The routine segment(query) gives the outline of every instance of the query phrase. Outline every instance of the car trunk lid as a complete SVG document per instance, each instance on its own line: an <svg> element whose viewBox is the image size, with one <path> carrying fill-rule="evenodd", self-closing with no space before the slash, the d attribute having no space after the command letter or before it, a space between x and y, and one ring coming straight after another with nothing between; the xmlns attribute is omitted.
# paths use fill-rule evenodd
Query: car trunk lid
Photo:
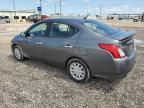
<svg viewBox="0 0 144 108"><path fill-rule="evenodd" d="M109 36L113 39L116 40L120 41L119 42L119 44L123 51L125 52L126 56L130 56L134 50L134 38L135 32L131 31L120 31L116 33Z"/></svg>

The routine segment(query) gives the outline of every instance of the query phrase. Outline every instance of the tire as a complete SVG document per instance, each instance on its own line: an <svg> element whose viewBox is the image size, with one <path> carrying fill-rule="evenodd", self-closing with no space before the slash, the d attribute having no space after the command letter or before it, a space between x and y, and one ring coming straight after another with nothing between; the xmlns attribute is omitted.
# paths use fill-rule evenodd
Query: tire
<svg viewBox="0 0 144 108"><path fill-rule="evenodd" d="M136 19L134 19L134 22L138 22L138 20Z"/></svg>
<svg viewBox="0 0 144 108"><path fill-rule="evenodd" d="M73 59L69 60L69 61L67 65L67 72L71 78L71 80L72 78L75 82L80 83L88 82L90 78L90 72L87 66L82 60L78 59Z"/></svg>
<svg viewBox="0 0 144 108"><path fill-rule="evenodd" d="M25 59L22 49L20 46L17 45L13 47L13 54L16 60L20 61L24 61Z"/></svg>

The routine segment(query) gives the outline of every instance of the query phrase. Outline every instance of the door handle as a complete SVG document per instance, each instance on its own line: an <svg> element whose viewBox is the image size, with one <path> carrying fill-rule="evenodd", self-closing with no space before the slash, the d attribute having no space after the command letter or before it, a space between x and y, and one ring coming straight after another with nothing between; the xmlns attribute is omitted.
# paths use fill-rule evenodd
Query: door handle
<svg viewBox="0 0 144 108"><path fill-rule="evenodd" d="M65 45L65 48L72 48L73 46L69 44Z"/></svg>
<svg viewBox="0 0 144 108"><path fill-rule="evenodd" d="M36 44L40 45L44 44L41 42L36 42Z"/></svg>

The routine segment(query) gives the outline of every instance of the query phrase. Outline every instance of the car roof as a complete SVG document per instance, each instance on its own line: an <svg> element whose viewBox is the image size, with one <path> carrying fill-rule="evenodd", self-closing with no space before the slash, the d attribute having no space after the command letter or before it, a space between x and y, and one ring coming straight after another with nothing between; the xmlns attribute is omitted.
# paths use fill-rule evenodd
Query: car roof
<svg viewBox="0 0 144 108"><path fill-rule="evenodd" d="M74 26L81 27L83 27L83 24L82 23L89 21L96 21L94 20L89 19L77 18L52 18L48 19L40 21L41 22L57 22L68 23Z"/></svg>
<svg viewBox="0 0 144 108"><path fill-rule="evenodd" d="M59 21L73 23L79 23L79 24L86 21L85 19L79 18L51 18L45 21Z"/></svg>

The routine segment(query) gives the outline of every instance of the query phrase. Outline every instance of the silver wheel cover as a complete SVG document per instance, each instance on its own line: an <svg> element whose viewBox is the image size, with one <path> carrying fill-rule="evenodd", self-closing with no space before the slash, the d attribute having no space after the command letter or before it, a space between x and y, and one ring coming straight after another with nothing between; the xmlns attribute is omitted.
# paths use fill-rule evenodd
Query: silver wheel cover
<svg viewBox="0 0 144 108"><path fill-rule="evenodd" d="M70 67L70 73L73 78L77 80L83 80L85 77L86 72L84 68L80 63L76 62L75 62L71 64Z"/></svg>
<svg viewBox="0 0 144 108"><path fill-rule="evenodd" d="M21 59L21 52L19 48L15 48L14 50L14 54L17 59Z"/></svg>

